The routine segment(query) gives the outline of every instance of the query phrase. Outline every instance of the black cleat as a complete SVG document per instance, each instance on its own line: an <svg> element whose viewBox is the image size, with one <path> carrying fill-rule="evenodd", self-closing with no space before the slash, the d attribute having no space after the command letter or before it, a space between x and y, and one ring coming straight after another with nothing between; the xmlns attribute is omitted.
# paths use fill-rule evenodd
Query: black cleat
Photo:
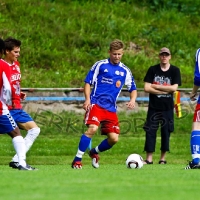
<svg viewBox="0 0 200 200"><path fill-rule="evenodd" d="M190 169L200 169L200 165L198 164L196 165L191 162L193 161L189 161L189 164L183 169L187 169L185 170Z"/></svg>
<svg viewBox="0 0 200 200"><path fill-rule="evenodd" d="M37 169L27 164L25 167L21 165L18 166L18 169L21 170L37 170Z"/></svg>
<svg viewBox="0 0 200 200"><path fill-rule="evenodd" d="M14 169L18 169L19 165L19 163L17 162L12 161L9 163L9 167L12 167Z"/></svg>

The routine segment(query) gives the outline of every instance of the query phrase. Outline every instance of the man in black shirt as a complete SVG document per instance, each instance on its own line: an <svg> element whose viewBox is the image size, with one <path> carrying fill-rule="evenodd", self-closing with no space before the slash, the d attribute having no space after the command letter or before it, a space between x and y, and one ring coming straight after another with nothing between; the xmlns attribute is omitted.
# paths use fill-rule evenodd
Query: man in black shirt
<svg viewBox="0 0 200 200"><path fill-rule="evenodd" d="M155 152L156 140L156 134L160 123L161 127L161 154L159 164L166 164L165 156L167 151L169 151L169 144L170 134L174 129L174 109L173 94L178 88L181 84L181 77L179 68L170 64L169 62L171 58L171 53L169 49L163 46L159 53L160 64L155 65L150 67L149 68L144 78L144 90L149 93L149 102L147 115L146 122L144 126L144 130L146 131L146 138L145 142L144 151L146 151L146 157L145 164L153 164L153 152Z"/></svg>

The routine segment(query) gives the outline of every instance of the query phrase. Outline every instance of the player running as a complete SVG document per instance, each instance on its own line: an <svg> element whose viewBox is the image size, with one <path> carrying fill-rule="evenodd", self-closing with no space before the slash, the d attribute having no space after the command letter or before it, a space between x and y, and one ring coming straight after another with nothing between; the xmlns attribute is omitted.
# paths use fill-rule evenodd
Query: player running
<svg viewBox="0 0 200 200"><path fill-rule="evenodd" d="M1 60L0 61L0 132L1 134L6 133L12 138L12 141L13 145L18 157L18 163L19 163L17 168L20 170L34 170L34 168L30 166L25 162L26 158L25 143L23 138L17 125L11 115L7 107L7 105L11 105L12 103L11 98L12 92L11 88L10 79L11 75L10 70L5 63ZM0 41L0 57L2 56L4 49L4 42L1 38Z"/></svg>
<svg viewBox="0 0 200 200"><path fill-rule="evenodd" d="M89 151L89 155L92 159L92 166L95 168L99 168L99 153L110 149L118 142L118 138L120 131L118 118L116 112L117 110L116 101L124 85L126 85L128 90L130 93L130 100L127 104L128 109L133 109L135 106L135 102L137 95L136 85L130 69L122 63L120 62L123 55L123 50L124 46L122 41L118 40L115 40L110 43L110 47L109 52L110 58L96 62L92 67L85 79L84 93L85 97L85 101L82 107L86 110L85 119L85 123L88 128L85 133L81 136L79 144L77 153L72 163L72 168L77 169L82 169L82 158L87 148L90 143L92 137L97 131L99 126L101 125L101 135L107 135L107 139L103 140L99 145ZM91 84L93 87L91 94L90 95Z"/></svg>
<svg viewBox="0 0 200 200"><path fill-rule="evenodd" d="M190 145L192 157L192 161L190 161L188 165L184 168L187 169L200 169L200 94L198 97L197 103L194 114L193 119L192 130L191 134ZM196 52L195 73L194 71L194 83L192 92L190 95L191 102L192 101L196 100L196 98L197 92L200 86L200 50L199 48Z"/></svg>
<svg viewBox="0 0 200 200"><path fill-rule="evenodd" d="M21 92L20 87L21 78L20 65L18 61L17 62L19 55L20 57L20 51L21 41L13 38L6 38L8 39L4 40L5 46L5 56L3 61L11 71L11 76L12 98L12 105L8 105L8 107L12 116L19 127L19 128L27 131L27 135L24 139L26 148L26 152L30 149L33 144L35 140L38 136L40 132L40 129L33 120L29 114L28 114L22 109L21 100L25 99L26 96L25 93ZM17 153L12 159L10 163L9 164L10 167L14 168L18 168L19 164L19 159L17 155Z"/></svg>

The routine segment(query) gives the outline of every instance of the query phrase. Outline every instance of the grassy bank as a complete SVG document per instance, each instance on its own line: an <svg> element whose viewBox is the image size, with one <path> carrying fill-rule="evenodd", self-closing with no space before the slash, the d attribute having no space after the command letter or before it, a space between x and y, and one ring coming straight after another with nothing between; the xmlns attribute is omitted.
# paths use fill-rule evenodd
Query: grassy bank
<svg viewBox="0 0 200 200"><path fill-rule="evenodd" d="M30 0L1 0L0 13L0 24L1 22L0 36L4 38L11 36L18 38L22 41L21 56L20 60L22 71L22 87L79 87L83 86L83 81L86 74L95 61L108 57L108 46L111 41L116 38L123 40L126 46L125 54L122 61L132 69L138 87L143 87L143 77L145 72L149 66L158 62L157 56L159 48L166 46L170 48L172 52L172 63L180 67L182 73L183 87L191 87L194 65L194 57L196 49L199 47L199 3L179 0L173 1L128 1L86 1L38 0L34 1Z"/></svg>

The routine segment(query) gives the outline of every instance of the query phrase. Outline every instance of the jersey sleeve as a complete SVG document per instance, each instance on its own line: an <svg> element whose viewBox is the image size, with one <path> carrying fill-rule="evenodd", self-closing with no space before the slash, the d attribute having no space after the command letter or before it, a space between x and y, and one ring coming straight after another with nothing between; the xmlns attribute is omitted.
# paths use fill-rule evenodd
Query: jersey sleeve
<svg viewBox="0 0 200 200"><path fill-rule="evenodd" d="M2 92L2 96L4 103L8 105L12 105L12 93L10 81L10 72L8 67L5 67L2 73L3 87L2 86L3 91Z"/></svg>
<svg viewBox="0 0 200 200"><path fill-rule="evenodd" d="M127 71L126 80L125 81L125 85L126 85L129 92L133 92L132 91L137 89L136 84L134 80L134 77L133 77L131 72L128 70Z"/></svg>
<svg viewBox="0 0 200 200"><path fill-rule="evenodd" d="M89 84L92 85L93 85L96 80L99 73L99 70L100 66L99 62L96 62L91 68L86 77L84 81L84 82Z"/></svg>
<svg viewBox="0 0 200 200"><path fill-rule="evenodd" d="M195 65L194 80L194 85L199 86L200 86L200 50L199 48L196 52L196 60Z"/></svg>

